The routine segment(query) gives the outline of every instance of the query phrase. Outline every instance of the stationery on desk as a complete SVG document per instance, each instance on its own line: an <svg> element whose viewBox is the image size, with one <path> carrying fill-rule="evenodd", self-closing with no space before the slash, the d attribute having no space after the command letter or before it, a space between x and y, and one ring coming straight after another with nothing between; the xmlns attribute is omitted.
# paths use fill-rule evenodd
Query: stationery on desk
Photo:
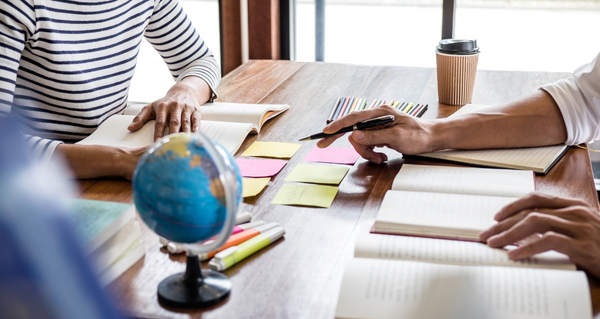
<svg viewBox="0 0 600 319"><path fill-rule="evenodd" d="M328 124L335 120L340 118L354 111L359 111L369 109L386 104L387 100L375 99L369 104L366 98L352 97L339 97L335 102L331 112L327 119L326 123ZM428 105L416 103L396 101L392 99L389 103L390 106L412 116L419 117L428 109Z"/></svg>
<svg viewBox="0 0 600 319"><path fill-rule="evenodd" d="M249 133L259 133L265 122L289 109L289 105L261 104L248 104L215 102L201 105L202 120L199 129L209 137L222 144L229 153L235 154ZM140 104L129 105L123 115L113 115L103 122L94 133L76 144L87 145L105 145L136 148L151 145L154 141L154 121L149 121L140 130L130 133L127 128L144 105Z"/></svg>
<svg viewBox="0 0 600 319"><path fill-rule="evenodd" d="M394 181L391 189L386 192L372 231L379 233L401 234L418 236L479 241L479 233L495 224L494 216L502 207L535 190L534 175L532 171L519 171L461 167L440 167L404 164Z"/></svg>
<svg viewBox="0 0 600 319"><path fill-rule="evenodd" d="M568 145L556 145L552 146L523 148L501 149L473 150L445 150L429 153L417 155L418 156L438 159L468 164L484 166L516 169L531 170L540 174L546 174L564 153L568 149ZM481 111L490 106L473 104L467 104L448 118L450 118L473 112Z"/></svg>

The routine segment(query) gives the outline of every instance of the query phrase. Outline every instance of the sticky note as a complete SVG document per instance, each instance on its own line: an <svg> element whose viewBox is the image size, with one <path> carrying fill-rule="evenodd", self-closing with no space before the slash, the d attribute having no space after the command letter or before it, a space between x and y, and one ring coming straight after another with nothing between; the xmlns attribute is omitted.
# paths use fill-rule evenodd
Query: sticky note
<svg viewBox="0 0 600 319"><path fill-rule="evenodd" d="M320 184L333 184L338 185L342 180L349 170L349 167L344 166L324 165L315 165L299 164L294 169L286 178L285 181L296 182L302 182Z"/></svg>
<svg viewBox="0 0 600 319"><path fill-rule="evenodd" d="M236 161L239 168L243 177L268 177L273 176L280 172L283 167L287 164L287 161L281 160L259 159L251 159L237 158Z"/></svg>
<svg viewBox="0 0 600 319"><path fill-rule="evenodd" d="M338 187L331 186L304 184L284 184L270 204L310 206L329 208L338 192Z"/></svg>
<svg viewBox="0 0 600 319"><path fill-rule="evenodd" d="M293 143L271 142L265 142L255 141L241 156L271 157L278 158L291 158L295 153L301 146L301 144Z"/></svg>
<svg viewBox="0 0 600 319"><path fill-rule="evenodd" d="M243 188L242 193L243 197L252 197L258 195L264 188L268 183L271 179L267 177L268 178L243 178L242 181Z"/></svg>
<svg viewBox="0 0 600 319"><path fill-rule="evenodd" d="M348 164L353 165L357 161L360 156L353 148L346 148L334 147L320 148L315 145L310 152L304 159L304 161L311 162L333 163L338 164Z"/></svg>

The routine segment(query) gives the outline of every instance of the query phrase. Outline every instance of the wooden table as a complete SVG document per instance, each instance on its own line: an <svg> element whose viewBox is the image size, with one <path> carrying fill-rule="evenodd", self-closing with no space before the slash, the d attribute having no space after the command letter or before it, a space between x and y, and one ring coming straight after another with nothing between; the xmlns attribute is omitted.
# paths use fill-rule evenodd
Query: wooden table
<svg viewBox="0 0 600 319"><path fill-rule="evenodd" d="M376 165L361 160L353 167L340 185L338 194L330 209L270 205L271 201L292 169L301 162L316 142L305 142L296 154L260 195L244 203L242 210L251 212L256 220L280 223L286 230L285 238L245 260L225 272L234 283L230 297L219 305L206 309L172 309L159 305L155 289L162 279L185 269L184 256L170 255L160 246L156 235L143 227L146 256L107 288L110 294L124 310L135 316L154 318L333 318L345 263L352 257L355 236L361 224L373 222L385 192L391 188L392 180L404 162L444 165L433 161L403 159L394 151L386 151L390 159L386 164ZM219 88L219 101L251 103L283 103L292 105L289 110L265 125L260 135L249 136L239 150L244 151L253 141L296 142L299 138L321 130L336 98L340 96L358 96L370 99L386 98L430 104L423 118L431 119L448 116L459 108L438 104L435 68L389 67L279 61L250 61L224 77ZM547 175L536 177L537 189L551 194L580 198L597 206L597 200L588 152L571 148ZM542 84L565 77L569 74L520 72L478 71L473 102L483 104L499 104L532 92ZM78 182L84 198L132 203L130 182L117 180L89 180ZM594 314L600 311L600 285L591 277ZM351 146L343 137L334 146Z"/></svg>

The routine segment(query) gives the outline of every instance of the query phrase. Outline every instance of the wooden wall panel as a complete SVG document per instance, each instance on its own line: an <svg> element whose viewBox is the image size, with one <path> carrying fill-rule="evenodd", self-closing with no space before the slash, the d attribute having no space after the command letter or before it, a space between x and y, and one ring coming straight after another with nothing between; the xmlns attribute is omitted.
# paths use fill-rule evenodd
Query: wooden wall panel
<svg viewBox="0 0 600 319"><path fill-rule="evenodd" d="M240 0L219 0L220 23L221 43L221 67L223 76L230 72L242 64L241 30ZM252 2L253 0L248 1Z"/></svg>
<svg viewBox="0 0 600 319"><path fill-rule="evenodd" d="M248 17L249 49L249 59L280 59L280 37L279 0L248 0Z"/></svg>

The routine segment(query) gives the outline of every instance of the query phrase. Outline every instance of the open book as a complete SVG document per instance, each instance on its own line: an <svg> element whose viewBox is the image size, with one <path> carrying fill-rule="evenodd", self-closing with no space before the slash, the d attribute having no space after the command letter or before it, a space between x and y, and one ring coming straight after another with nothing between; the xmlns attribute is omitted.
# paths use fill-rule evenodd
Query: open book
<svg viewBox="0 0 600 319"><path fill-rule="evenodd" d="M576 271L488 266L458 266L411 261L362 258L353 258L346 266L343 277L336 312L336 318L369 319L422 319L445 318L482 319L500 318L523 319L545 318L554 319L575 318L592 319L591 299L585 272Z"/></svg>
<svg viewBox="0 0 600 319"><path fill-rule="evenodd" d="M577 269L567 256L553 251L543 253L522 261L513 261L508 258L507 250L491 248L481 243L402 236L370 234L368 225L364 225L356 239L354 258L346 265L336 312L336 318L419 318L591 318L591 308L589 291L585 274Z"/></svg>
<svg viewBox="0 0 600 319"><path fill-rule="evenodd" d="M231 154L235 154L248 134L253 133L258 134L264 123L274 117L289 109L289 105L257 104L248 104L215 102L201 105L202 120L200 126L200 130L209 137L223 145ZM140 130L130 133L127 128L145 104L133 104L128 107L123 115L113 115L101 124L96 131L88 137L77 143L87 145L105 145L134 148L147 146L153 143L155 121L149 121Z"/></svg>
<svg viewBox="0 0 600 319"><path fill-rule="evenodd" d="M481 232L495 224L494 216L502 207L535 190L534 175L532 171L520 171L477 168L432 166L404 164L394 180L392 187L385 195L372 230L378 233L400 234L417 236L478 241Z"/></svg>
<svg viewBox="0 0 600 319"><path fill-rule="evenodd" d="M469 164L482 166L529 170L542 174L546 174L554 164L564 153L568 149L568 145L555 145L551 146L524 148L502 149L470 150L444 150L430 153L420 154L419 156ZM477 112L490 106L484 105L468 104L450 116L450 118L472 112Z"/></svg>

